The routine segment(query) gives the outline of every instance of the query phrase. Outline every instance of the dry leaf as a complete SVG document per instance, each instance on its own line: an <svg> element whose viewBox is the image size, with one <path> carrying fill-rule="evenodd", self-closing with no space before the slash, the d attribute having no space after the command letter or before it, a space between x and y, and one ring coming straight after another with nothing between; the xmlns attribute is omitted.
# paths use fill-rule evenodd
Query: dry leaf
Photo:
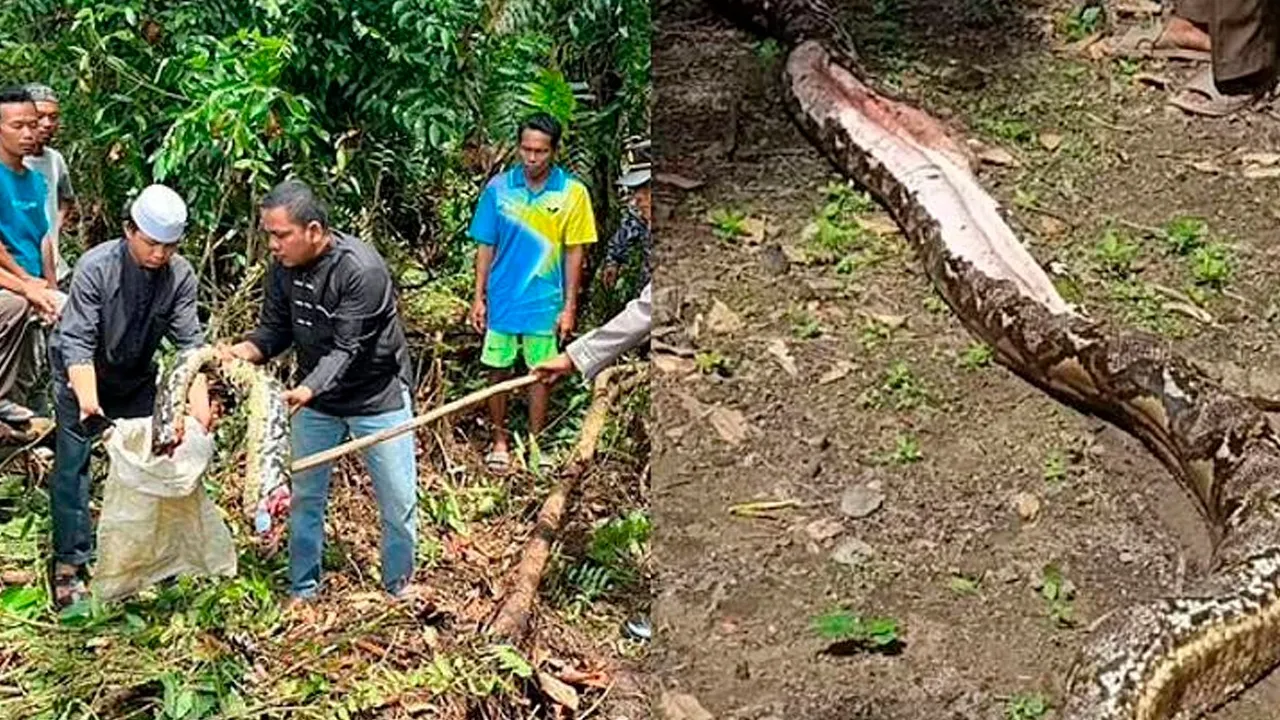
<svg viewBox="0 0 1280 720"><path fill-rule="evenodd" d="M1241 155L1241 163L1247 165L1268 166L1280 164L1280 153L1262 152L1254 152Z"/></svg>
<svg viewBox="0 0 1280 720"><path fill-rule="evenodd" d="M1136 73L1133 77L1134 82L1148 85L1162 89L1171 85L1171 81L1167 78L1163 76L1145 72Z"/></svg>
<svg viewBox="0 0 1280 720"><path fill-rule="evenodd" d="M1066 232L1067 228L1066 224L1056 218L1042 215L1039 219L1040 230L1043 235L1051 237L1061 236Z"/></svg>
<svg viewBox="0 0 1280 720"><path fill-rule="evenodd" d="M805 530L808 536L815 541L821 543L831 539L842 533L845 529L844 524L840 519L834 518L822 518L813 521L806 525Z"/></svg>
<svg viewBox="0 0 1280 720"><path fill-rule="evenodd" d="M688 374L696 369L694 362L685 358L667 354L656 353L651 356L651 360L655 368L660 372L666 374Z"/></svg>
<svg viewBox="0 0 1280 720"><path fill-rule="evenodd" d="M872 312L867 312L866 316L873 321L890 329L896 330L905 326L908 319L907 315L889 314L884 314Z"/></svg>
<svg viewBox="0 0 1280 720"><path fill-rule="evenodd" d="M723 334L734 332L743 328L744 324L740 316L735 313L721 301L716 299L710 312L707 317L707 326L710 331Z"/></svg>
<svg viewBox="0 0 1280 720"><path fill-rule="evenodd" d="M1261 179L1270 179L1280 177L1280 167L1259 167L1251 166L1242 170L1241 175L1246 179L1254 180Z"/></svg>
<svg viewBox="0 0 1280 720"><path fill-rule="evenodd" d="M715 720L714 716L703 708L694 696L682 693L664 692L660 701L662 716L661 720Z"/></svg>
<svg viewBox="0 0 1280 720"><path fill-rule="evenodd" d="M1131 2L1118 3L1113 6L1113 10L1120 15L1130 15L1134 16L1153 15L1159 15L1161 11L1161 4L1150 0L1135 0Z"/></svg>
<svg viewBox="0 0 1280 720"><path fill-rule="evenodd" d="M819 378L819 384L827 384L836 381L845 377L856 367L853 363L846 361L838 361L834 367Z"/></svg>
<svg viewBox="0 0 1280 720"><path fill-rule="evenodd" d="M794 359L791 355L784 340L780 339L775 339L768 346L767 351L776 358L784 370L791 376L798 376L798 371Z"/></svg>
<svg viewBox="0 0 1280 720"><path fill-rule="evenodd" d="M683 392L677 392L682 405L689 414L695 418L701 418L707 414L708 410L708 406L687 393Z"/></svg>
<svg viewBox="0 0 1280 720"><path fill-rule="evenodd" d="M704 181L685 177L674 173L668 173L658 172L652 178L658 183L667 184L686 191L696 189L704 185Z"/></svg>
<svg viewBox="0 0 1280 720"><path fill-rule="evenodd" d="M573 668L567 668L557 674L560 679L571 684L599 688L608 688L612 680L607 673L598 670L589 672L580 671Z"/></svg>
<svg viewBox="0 0 1280 720"><path fill-rule="evenodd" d="M723 440L732 445L739 445L746 439L748 432L748 426L744 415L739 411L718 405L711 409L709 416L709 421Z"/></svg>
<svg viewBox="0 0 1280 720"><path fill-rule="evenodd" d="M888 236L900 233L900 227L896 222L886 215L875 214L870 216L855 218L861 228L878 236Z"/></svg>
<svg viewBox="0 0 1280 720"><path fill-rule="evenodd" d="M1061 146L1063 139L1061 135L1056 133L1046 132L1039 135L1039 142L1045 149L1051 152L1056 150Z"/></svg>
<svg viewBox="0 0 1280 720"><path fill-rule="evenodd" d="M766 223L764 219L754 218L747 218L743 223L744 233L742 237L743 241L748 245L755 245L760 244L764 240L766 233Z"/></svg>
<svg viewBox="0 0 1280 720"><path fill-rule="evenodd" d="M574 688L548 673L540 671L537 674L540 688L555 702L574 711L578 710L579 704L578 693Z"/></svg>
<svg viewBox="0 0 1280 720"><path fill-rule="evenodd" d="M1189 166L1198 171L1209 174L1219 174L1223 172L1223 168L1212 161L1197 161L1188 163Z"/></svg>
<svg viewBox="0 0 1280 720"><path fill-rule="evenodd" d="M995 146L988 146L981 149L977 154L978 159L985 163L998 166L1011 167L1018 167L1020 162L1008 151L1002 148Z"/></svg>

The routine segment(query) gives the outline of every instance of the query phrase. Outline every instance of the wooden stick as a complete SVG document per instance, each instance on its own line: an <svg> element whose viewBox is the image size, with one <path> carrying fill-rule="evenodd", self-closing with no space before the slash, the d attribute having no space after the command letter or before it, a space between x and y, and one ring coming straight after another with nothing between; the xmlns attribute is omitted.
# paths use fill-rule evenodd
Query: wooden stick
<svg viewBox="0 0 1280 720"><path fill-rule="evenodd" d="M526 544L519 563L510 575L509 589L489 628L490 635L519 642L528 631L530 615L545 568L551 552L551 547L562 524L565 509L581 475L594 456L596 446L605 426L610 406L624 390L624 384L611 382L616 374L629 368L625 366L615 366L605 370L596 377L593 388L593 400L586 414L572 460L561 473L561 478L541 507L533 534ZM644 376L633 376L633 380Z"/></svg>
<svg viewBox="0 0 1280 720"><path fill-rule="evenodd" d="M531 375L526 375L502 382L472 393L394 427L388 428L373 434L352 440L327 450L307 456L293 462L290 472L297 473L333 461L348 454L385 441L487 400L493 396L514 391L538 382L538 377Z"/></svg>

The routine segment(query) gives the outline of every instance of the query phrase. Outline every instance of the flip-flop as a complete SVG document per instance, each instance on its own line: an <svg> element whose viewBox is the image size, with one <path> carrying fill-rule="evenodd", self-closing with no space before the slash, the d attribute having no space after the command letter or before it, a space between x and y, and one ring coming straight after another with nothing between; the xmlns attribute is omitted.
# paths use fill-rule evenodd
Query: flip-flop
<svg viewBox="0 0 1280 720"><path fill-rule="evenodd" d="M509 457L507 451L497 451L491 450L485 456L484 461L487 469L495 473L501 473L507 471L509 464Z"/></svg>
<svg viewBox="0 0 1280 720"><path fill-rule="evenodd" d="M1252 93L1228 96L1221 93L1214 82L1212 67L1200 71L1185 85L1179 89L1166 101L1171 105L1191 114L1209 117L1226 117L1249 106L1261 97L1262 93Z"/></svg>
<svg viewBox="0 0 1280 720"><path fill-rule="evenodd" d="M1162 22L1153 26L1133 26L1119 39L1108 43L1109 52L1112 56L1130 59L1168 59L1192 62L1211 62L1211 52L1182 48L1159 48L1155 46L1164 33L1165 27Z"/></svg>

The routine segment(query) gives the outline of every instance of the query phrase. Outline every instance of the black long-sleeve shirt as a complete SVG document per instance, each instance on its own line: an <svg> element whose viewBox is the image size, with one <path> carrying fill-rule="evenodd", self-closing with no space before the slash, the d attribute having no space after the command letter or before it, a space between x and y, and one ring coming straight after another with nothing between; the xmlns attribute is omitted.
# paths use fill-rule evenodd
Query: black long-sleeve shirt
<svg viewBox="0 0 1280 720"><path fill-rule="evenodd" d="M169 337L180 351L203 345L204 336L197 314L197 280L189 261L177 255L163 268L149 271L138 266L129 254L126 241L118 239L101 244L85 253L76 265L67 302L55 330L50 335L51 368L58 388L66 387L68 366L91 364L96 369L100 399L116 413L149 414L157 369L154 358L163 337Z"/></svg>
<svg viewBox="0 0 1280 720"><path fill-rule="evenodd" d="M334 231L330 248L307 267L288 268L273 262L268 275L265 301L259 325L247 338L269 359L295 347L299 371L305 376L299 383L314 392L309 408L338 417L371 415L403 408L402 390L407 382L408 358L406 341L396 304L396 292L385 262L371 247L354 237Z"/></svg>

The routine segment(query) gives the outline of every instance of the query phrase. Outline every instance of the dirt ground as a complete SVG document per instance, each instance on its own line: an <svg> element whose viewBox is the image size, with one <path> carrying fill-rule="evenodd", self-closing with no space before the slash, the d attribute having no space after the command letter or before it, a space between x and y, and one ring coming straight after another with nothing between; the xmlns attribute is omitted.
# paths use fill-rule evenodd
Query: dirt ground
<svg viewBox="0 0 1280 720"><path fill-rule="evenodd" d="M1210 561L1209 540L1197 512L1166 471L1137 442L1116 428L1061 406L971 349L972 339L936 297L908 247L879 208L861 211L862 247L852 263L815 256L805 230L824 203L824 186L841 180L798 131L786 113L771 46L719 19L698 2L655 5L654 76L658 170L706 182L696 190L658 187L653 466L656 643L650 661L656 717L699 717L670 709L687 693L717 719L1049 718L1034 700L1060 704L1063 679L1092 622L1112 609L1178 590ZM1273 354L1277 196L1271 153L1280 147L1280 124L1266 111L1224 120L1193 119L1163 105L1170 91L1150 84L1185 79L1194 66L1088 57L1064 45L1066 4L1003 4L979 0L886 0L854 9L860 50L872 75L976 140L1009 153L1014 164L983 164L978 178L1007 211L1011 224L1069 295L1095 316L1157 332L1231 384L1274 395L1280 368ZM813 620L841 607L859 615L896 618L901 628L899 651L832 655ZM1185 214L1205 220L1209 256L1181 256L1141 228L1158 228ZM1212 716L1217 720L1262 720L1280 703L1280 680L1273 675ZM746 237L723 240L707 217L728 208L744 213ZM766 517L732 514L730 507L752 501L791 501ZM1042 578L1047 563L1059 567L1068 596L1054 605ZM1229 278L1211 268L1213 256L1227 261Z"/></svg>

